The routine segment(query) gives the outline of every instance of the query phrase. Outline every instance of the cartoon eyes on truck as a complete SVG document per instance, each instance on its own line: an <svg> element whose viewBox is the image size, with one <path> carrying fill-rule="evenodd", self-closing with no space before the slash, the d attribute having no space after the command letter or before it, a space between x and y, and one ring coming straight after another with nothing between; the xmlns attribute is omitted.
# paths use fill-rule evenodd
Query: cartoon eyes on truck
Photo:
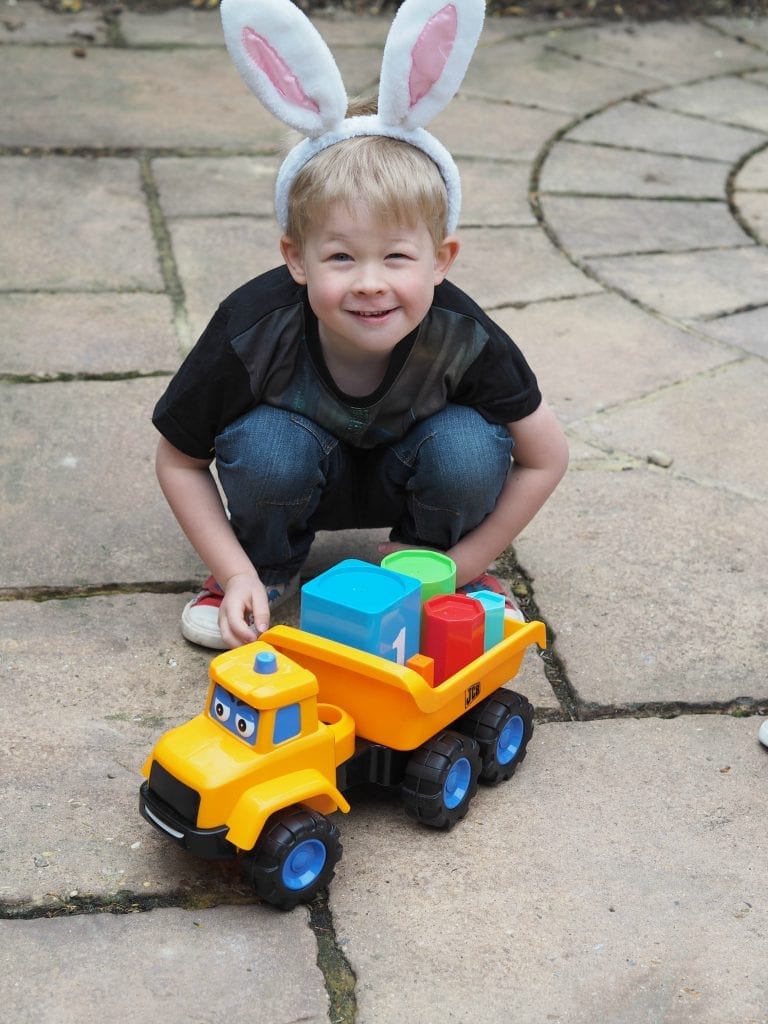
<svg viewBox="0 0 768 1024"><path fill-rule="evenodd" d="M212 718L217 721L231 732L253 745L256 739L258 720L258 712L251 708L242 701L234 697L221 686L217 685L214 690L210 705L210 713Z"/></svg>
<svg viewBox="0 0 768 1024"><path fill-rule="evenodd" d="M214 689L209 708L210 717L232 733L252 746L256 744L259 721L259 712L217 684ZM274 731L272 742L277 745L298 735L300 731L300 710L298 704L292 704L278 709L275 714Z"/></svg>

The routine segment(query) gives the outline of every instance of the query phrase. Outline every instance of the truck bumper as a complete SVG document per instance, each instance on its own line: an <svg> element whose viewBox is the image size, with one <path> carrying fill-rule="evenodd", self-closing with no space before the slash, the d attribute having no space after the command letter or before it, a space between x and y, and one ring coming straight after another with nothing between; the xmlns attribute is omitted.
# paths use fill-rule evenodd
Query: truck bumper
<svg viewBox="0 0 768 1024"><path fill-rule="evenodd" d="M141 815L157 830L174 841L184 849L196 856L208 859L231 859L237 856L237 848L227 840L228 826L224 825L211 829L201 829L184 819L165 802L156 796L149 787L148 781L141 784L139 806Z"/></svg>

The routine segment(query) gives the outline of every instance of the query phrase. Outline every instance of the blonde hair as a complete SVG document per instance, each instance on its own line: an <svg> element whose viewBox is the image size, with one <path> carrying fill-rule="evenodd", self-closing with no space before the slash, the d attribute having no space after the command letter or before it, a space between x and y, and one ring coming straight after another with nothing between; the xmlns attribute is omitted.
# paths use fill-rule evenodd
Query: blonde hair
<svg viewBox="0 0 768 1024"><path fill-rule="evenodd" d="M448 208L447 191L438 167L424 152L403 141L384 136L358 136L344 140L318 153L298 173L292 184L288 200L287 235L302 250L310 227L323 221L332 205L340 202L351 208L361 203L381 222L414 226L420 221L425 222L436 251L446 237ZM375 112L375 101L360 101L350 104L348 116Z"/></svg>

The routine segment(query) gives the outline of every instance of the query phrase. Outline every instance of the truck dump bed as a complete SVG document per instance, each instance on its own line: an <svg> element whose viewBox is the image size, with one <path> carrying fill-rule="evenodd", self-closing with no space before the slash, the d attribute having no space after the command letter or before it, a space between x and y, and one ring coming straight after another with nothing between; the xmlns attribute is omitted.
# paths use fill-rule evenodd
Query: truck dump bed
<svg viewBox="0 0 768 1024"><path fill-rule="evenodd" d="M526 648L534 642L542 649L546 646L546 632L543 622L523 623L506 619L504 639L437 687L432 687L413 669L337 642L288 626L274 626L262 635L261 639L314 673L319 683L319 701L342 707L354 717L357 736L400 750L412 750L463 715L465 711L513 678L518 671Z"/></svg>

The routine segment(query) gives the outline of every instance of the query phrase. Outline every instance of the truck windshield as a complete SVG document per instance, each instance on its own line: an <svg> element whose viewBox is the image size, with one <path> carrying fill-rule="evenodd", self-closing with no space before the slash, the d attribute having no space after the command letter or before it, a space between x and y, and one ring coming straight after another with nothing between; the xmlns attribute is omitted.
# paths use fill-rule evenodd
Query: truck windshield
<svg viewBox="0 0 768 1024"><path fill-rule="evenodd" d="M209 713L211 717L229 731L251 745L255 745L258 726L258 712L220 686L216 684L209 708Z"/></svg>

